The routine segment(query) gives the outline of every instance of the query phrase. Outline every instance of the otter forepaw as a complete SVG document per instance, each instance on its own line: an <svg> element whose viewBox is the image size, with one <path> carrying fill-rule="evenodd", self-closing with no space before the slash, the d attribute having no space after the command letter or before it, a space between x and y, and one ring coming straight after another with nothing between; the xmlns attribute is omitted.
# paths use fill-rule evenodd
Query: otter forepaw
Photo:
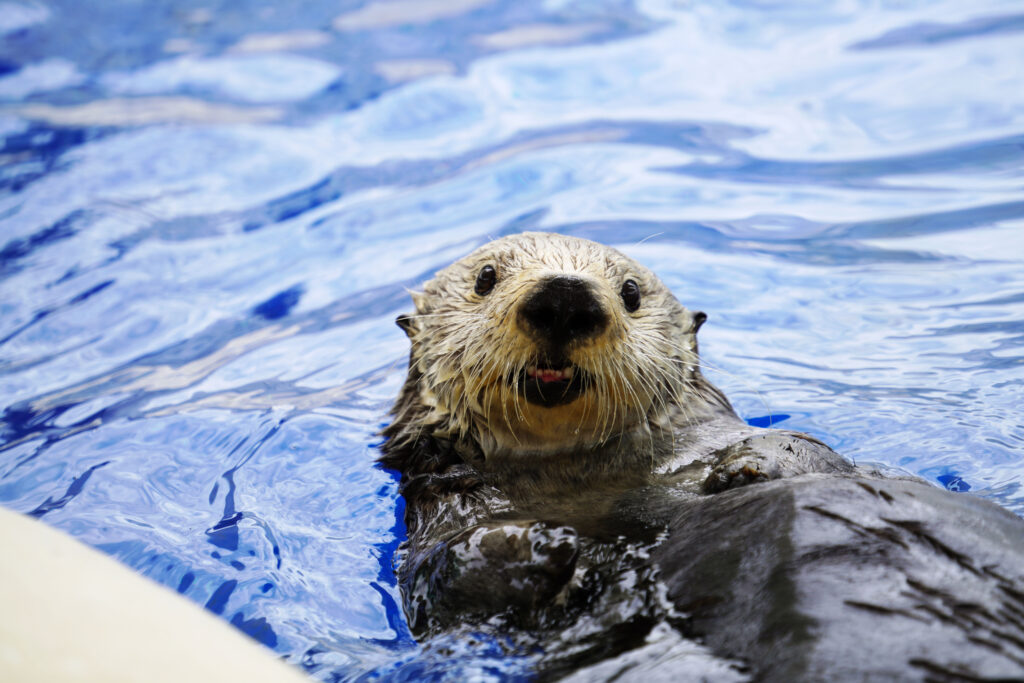
<svg viewBox="0 0 1024 683"><path fill-rule="evenodd" d="M779 467L768 458L756 453L741 453L721 461L711 472L704 482L703 489L706 493L715 493L763 481L768 481L783 476Z"/></svg>
<svg viewBox="0 0 1024 683"><path fill-rule="evenodd" d="M573 575L578 550L577 535L574 529L535 521L527 522L493 521L469 527L447 541L437 545L418 562L411 577L410 603L413 608L413 631L434 630L454 620L462 620L474 614L488 615L511 610L523 617L539 605L554 598Z"/></svg>
<svg viewBox="0 0 1024 683"><path fill-rule="evenodd" d="M778 430L767 432L750 437L716 452L717 463L703 484L703 490L707 493L714 493L754 483L815 472L834 473L852 472L853 466L825 445L812 437L799 433Z"/></svg>

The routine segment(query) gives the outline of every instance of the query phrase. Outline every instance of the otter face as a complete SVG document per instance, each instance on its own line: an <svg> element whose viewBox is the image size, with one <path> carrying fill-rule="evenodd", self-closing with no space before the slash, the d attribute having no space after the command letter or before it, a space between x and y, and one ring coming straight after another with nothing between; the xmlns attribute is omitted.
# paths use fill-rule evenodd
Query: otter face
<svg viewBox="0 0 1024 683"><path fill-rule="evenodd" d="M688 312L650 271L615 250L593 242L555 234L525 233L491 242L437 274L414 298L417 313L398 320L412 341L409 379L396 411L398 420L408 420L438 436L474 442L485 456L566 453L593 448L627 432L647 429L674 405L682 405L697 372L695 333L704 316Z"/></svg>

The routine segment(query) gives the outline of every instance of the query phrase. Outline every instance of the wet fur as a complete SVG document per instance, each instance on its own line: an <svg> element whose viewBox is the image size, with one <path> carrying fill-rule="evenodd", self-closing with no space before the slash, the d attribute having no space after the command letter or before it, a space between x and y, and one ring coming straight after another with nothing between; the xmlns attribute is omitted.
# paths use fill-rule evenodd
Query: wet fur
<svg viewBox="0 0 1024 683"><path fill-rule="evenodd" d="M700 374L696 336L705 315L687 310L651 272L613 249L584 240L554 234L526 233L491 242L445 269L413 295L416 311L397 320L411 340L409 370L385 434L382 463L401 472L408 533L398 571L410 625L418 637L494 632L512 653L534 652L536 675L553 679L575 671L585 679L684 670L717 680L831 680L837 676L931 678L957 675L1024 673L1024 620L1003 618L998 658L983 643L990 633L965 621L953 628L940 617L903 622L875 605L879 592L913 584L942 595L969 590L994 614L1016 614L1012 595L1024 596L1024 526L1019 519L983 501L968 502L913 480L889 479L853 466L820 442L802 433L751 428L736 416L725 397ZM543 279L560 273L584 278L610 317L605 331L558 350L591 379L580 398L550 409L529 403L513 378L551 353L517 314L518 306ZM953 546L961 523L999 532L936 558L933 548ZM821 540L834 537L836 519L874 544L827 550ZM869 654L847 647L853 622L869 630L879 644ZM641 286L641 306L632 314L624 308L618 291L627 278ZM986 570L957 574L944 564L952 557L962 564L972 547ZM497 283L489 294L476 294L473 283L485 264L497 269ZM919 640L916 660L898 649L903 637ZM851 583L844 576L886 576L886 584ZM887 529L894 524L930 532L905 538ZM948 653L984 663L961 671ZM813 606L835 602L837 595L847 596L823 615ZM874 492L853 501L850 493Z"/></svg>
<svg viewBox="0 0 1024 683"><path fill-rule="evenodd" d="M675 422L705 417L710 410L723 415L733 414L724 396L704 379L699 370L696 333L705 316L686 310L650 271L612 249L586 240L544 233L527 233L493 242L443 270L413 297L417 311L399 318L411 341L409 373L393 412L395 420L387 430L386 461L404 472L416 472L418 464L410 455L422 439L437 438L449 441L457 450L480 467L496 468L510 459L518 466L523 458L564 458L568 452L591 452L613 442L607 456L626 469L646 450L641 442L655 440ZM572 362L588 372L591 382L581 398L565 406L542 408L530 405L509 381L544 353L516 320L516 307L540 278L553 272L583 276L591 282L612 319L608 330L597 338L585 340L569 349ZM639 283L644 303L634 314L627 313L619 300L618 289L627 278ZM484 296L475 294L473 284L481 267L494 264L499 278L494 291ZM623 439L637 442L637 452L630 453L620 447Z"/></svg>

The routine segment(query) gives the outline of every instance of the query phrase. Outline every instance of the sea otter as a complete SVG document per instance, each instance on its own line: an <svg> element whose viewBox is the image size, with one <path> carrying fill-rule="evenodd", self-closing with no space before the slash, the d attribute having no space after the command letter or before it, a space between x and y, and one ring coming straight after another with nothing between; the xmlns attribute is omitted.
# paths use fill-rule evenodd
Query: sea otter
<svg viewBox="0 0 1024 683"><path fill-rule="evenodd" d="M412 341L408 373L386 429L382 463L400 472L408 533L398 569L410 626L422 638L468 628L502 634L511 651L531 653L538 678L685 675L717 680L837 680L843 677L948 680L1024 676L1024 521L981 499L945 492L920 481L857 467L805 433L750 427L737 416L727 400L701 373L696 335L707 316L684 307L653 273L614 249L586 240L550 233L522 233L488 243L442 271L413 296L416 311L396 320Z"/></svg>

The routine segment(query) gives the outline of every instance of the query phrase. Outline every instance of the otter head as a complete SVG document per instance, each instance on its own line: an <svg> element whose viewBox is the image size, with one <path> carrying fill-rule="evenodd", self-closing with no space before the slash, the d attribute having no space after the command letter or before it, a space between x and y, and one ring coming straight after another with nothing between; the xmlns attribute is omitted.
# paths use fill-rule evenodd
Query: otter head
<svg viewBox="0 0 1024 683"><path fill-rule="evenodd" d="M685 407L686 396L698 379L696 332L706 316L686 310L649 270L615 250L587 240L548 233L524 233L490 242L442 271L413 296L417 311L397 319L412 343L408 378L395 408L396 422L387 430L391 449L425 434L447 439L487 458L567 454L591 450L628 433L648 433L653 424L662 424L673 407Z"/></svg>

